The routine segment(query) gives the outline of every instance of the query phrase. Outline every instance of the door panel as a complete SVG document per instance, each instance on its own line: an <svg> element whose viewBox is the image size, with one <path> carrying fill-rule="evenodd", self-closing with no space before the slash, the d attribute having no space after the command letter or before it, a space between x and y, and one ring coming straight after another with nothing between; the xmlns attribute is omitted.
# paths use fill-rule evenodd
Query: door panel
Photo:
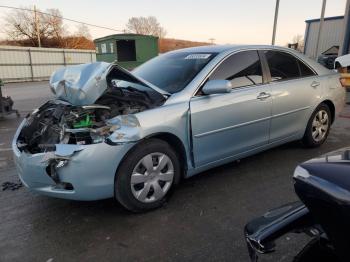
<svg viewBox="0 0 350 262"><path fill-rule="evenodd" d="M298 79L290 81L277 83L271 83L272 107L272 114L270 136L270 142L277 141L299 133L305 130L313 105L316 103L319 92L319 87L312 87L311 85L314 81L314 77L310 77L303 79Z"/></svg>
<svg viewBox="0 0 350 262"><path fill-rule="evenodd" d="M270 93L269 85L261 85L250 87L233 89L231 93L205 96L195 97L190 101L191 119L195 165L199 166L244 152L251 149L267 144L269 139L269 133L271 110L271 98L261 99L257 98L261 92Z"/></svg>
<svg viewBox="0 0 350 262"><path fill-rule="evenodd" d="M305 64L297 58L290 54L285 52L273 50L265 50L264 55L268 65L268 70L270 74L272 102L272 114L270 136L270 143L296 135L301 134L305 129L313 106L316 102L320 93L320 82L317 81L317 77L313 71Z"/></svg>

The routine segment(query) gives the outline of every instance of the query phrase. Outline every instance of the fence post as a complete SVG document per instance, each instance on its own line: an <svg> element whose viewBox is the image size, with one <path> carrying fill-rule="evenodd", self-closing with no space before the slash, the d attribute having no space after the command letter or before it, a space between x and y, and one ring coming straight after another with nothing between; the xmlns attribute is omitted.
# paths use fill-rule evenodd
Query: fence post
<svg viewBox="0 0 350 262"><path fill-rule="evenodd" d="M34 80L34 75L33 68L32 57L32 53L30 48L28 49L29 59L31 74L31 78L33 82Z"/></svg>
<svg viewBox="0 0 350 262"><path fill-rule="evenodd" d="M65 56L66 52L65 54L65 49L63 49L63 56L64 66L66 66L67 65L66 60L66 54Z"/></svg>

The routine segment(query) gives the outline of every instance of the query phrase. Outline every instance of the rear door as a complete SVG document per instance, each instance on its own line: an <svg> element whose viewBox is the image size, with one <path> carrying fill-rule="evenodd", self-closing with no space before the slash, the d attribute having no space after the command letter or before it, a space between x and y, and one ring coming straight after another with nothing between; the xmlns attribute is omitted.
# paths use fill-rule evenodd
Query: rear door
<svg viewBox="0 0 350 262"><path fill-rule="evenodd" d="M248 151L260 146L268 144L271 109L271 99L269 96L269 85L265 85L263 79L262 67L257 50L251 51L243 51L232 55L222 62L209 78L209 80L218 79L225 79L231 81L233 88L230 93L220 94L206 95L199 93L191 99L190 103L194 158L196 166L202 166L209 163L225 159L231 156Z"/></svg>
<svg viewBox="0 0 350 262"><path fill-rule="evenodd" d="M296 136L300 136L305 129L313 106L317 102L318 97L321 93L321 84L315 72L302 61L290 53L274 50L265 50L264 53L268 66L270 74L270 83L272 99L272 114L270 136L270 143Z"/></svg>

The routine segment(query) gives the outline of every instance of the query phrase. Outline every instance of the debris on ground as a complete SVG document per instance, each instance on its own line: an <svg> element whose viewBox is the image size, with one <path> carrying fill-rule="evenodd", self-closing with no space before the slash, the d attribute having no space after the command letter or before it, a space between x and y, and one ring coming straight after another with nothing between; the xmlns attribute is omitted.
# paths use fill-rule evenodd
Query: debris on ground
<svg viewBox="0 0 350 262"><path fill-rule="evenodd" d="M16 183L14 182L6 182L2 183L2 191L9 190L13 190L11 191L17 190L23 186L22 182L20 181Z"/></svg>

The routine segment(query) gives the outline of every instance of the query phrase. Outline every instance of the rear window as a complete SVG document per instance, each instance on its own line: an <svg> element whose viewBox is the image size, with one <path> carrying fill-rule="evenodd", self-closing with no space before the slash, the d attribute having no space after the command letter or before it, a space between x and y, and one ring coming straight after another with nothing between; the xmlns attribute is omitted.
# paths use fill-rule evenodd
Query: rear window
<svg viewBox="0 0 350 262"><path fill-rule="evenodd" d="M184 89L203 68L215 57L217 53L203 53L181 52L177 52L175 53L170 53L161 55L145 63L134 70L133 73L160 88L170 93L176 93Z"/></svg>

